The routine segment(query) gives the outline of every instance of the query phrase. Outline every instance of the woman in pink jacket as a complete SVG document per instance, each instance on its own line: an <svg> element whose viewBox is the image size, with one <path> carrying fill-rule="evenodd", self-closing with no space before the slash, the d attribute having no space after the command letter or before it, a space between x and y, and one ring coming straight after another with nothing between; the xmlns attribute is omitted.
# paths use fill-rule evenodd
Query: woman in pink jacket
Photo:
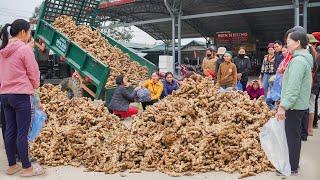
<svg viewBox="0 0 320 180"><path fill-rule="evenodd" d="M40 75L39 68L34 56L33 50L28 42L31 38L30 28L30 24L26 21L22 19L17 19L11 24L6 24L0 33L2 41L0 48L0 97L5 116L6 125L5 138L5 146L9 167L6 172L9 176L21 171L21 175L22 177L39 175L44 173L43 168L33 168L30 162L28 152L28 142L27 137L30 126L32 113L32 97L35 91L35 89L39 87ZM22 167L16 164L16 153L18 153L22 163ZM10 27L11 40L9 37L8 29Z"/></svg>

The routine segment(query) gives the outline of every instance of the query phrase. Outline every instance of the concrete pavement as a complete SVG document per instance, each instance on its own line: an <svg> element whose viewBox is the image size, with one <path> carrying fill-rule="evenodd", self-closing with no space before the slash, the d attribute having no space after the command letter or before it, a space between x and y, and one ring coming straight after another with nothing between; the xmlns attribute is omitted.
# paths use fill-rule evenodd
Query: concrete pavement
<svg viewBox="0 0 320 180"><path fill-rule="evenodd" d="M193 176L175 177L171 177L165 174L158 172L146 172L133 174L131 173L122 173L110 175L108 174L92 172L84 172L84 169L82 168L60 166L58 167L46 167L46 175L38 177L27 178L25 179L40 180L88 180L86 179L95 180L133 180L137 179L142 180L151 180L149 179L158 180L198 180L205 179L228 180L237 179L238 174L230 174L222 172L214 172L199 174ZM307 142L303 142L302 147L301 160L300 165L301 169L298 176L286 178L289 180L320 180L320 130L314 130L314 136L310 137ZM6 175L5 171L7 167L7 162L3 142L1 137L0 144L0 180L18 180L23 179L18 174L11 176ZM282 178L277 177L274 172L266 172L253 177L245 178L251 180L278 180Z"/></svg>

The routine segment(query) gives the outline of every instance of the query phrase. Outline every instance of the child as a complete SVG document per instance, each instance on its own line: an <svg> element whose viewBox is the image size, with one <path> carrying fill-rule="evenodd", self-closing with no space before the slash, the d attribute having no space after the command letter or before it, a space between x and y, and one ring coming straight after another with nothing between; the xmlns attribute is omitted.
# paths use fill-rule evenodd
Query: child
<svg viewBox="0 0 320 180"><path fill-rule="evenodd" d="M237 76L237 70L236 66L232 61L232 53L229 51L227 51L224 55L224 61L221 65L220 63L219 69L217 75L217 85L215 85L219 88L227 89L236 87L238 77Z"/></svg>
<svg viewBox="0 0 320 180"><path fill-rule="evenodd" d="M263 86L262 88L258 80L254 80L247 86L246 90L248 94L249 95L251 100L256 99L260 98L258 97L263 97L264 95L264 91Z"/></svg>

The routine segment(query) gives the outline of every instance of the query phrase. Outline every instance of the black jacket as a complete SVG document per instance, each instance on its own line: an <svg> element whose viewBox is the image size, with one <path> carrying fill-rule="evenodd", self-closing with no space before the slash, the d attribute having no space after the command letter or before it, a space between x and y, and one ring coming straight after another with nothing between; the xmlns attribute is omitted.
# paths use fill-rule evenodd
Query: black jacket
<svg viewBox="0 0 320 180"><path fill-rule="evenodd" d="M216 74L217 75L220 65L224 60L222 56L221 58L218 58L216 62L215 71L215 76ZM217 77L218 76L216 76L216 77Z"/></svg>
<svg viewBox="0 0 320 180"><path fill-rule="evenodd" d="M130 102L132 102L134 101L135 93L130 93L128 89L126 87L122 86L118 86L115 90L113 94L110 102L108 108L111 110L124 111L128 111Z"/></svg>
<svg viewBox="0 0 320 180"><path fill-rule="evenodd" d="M241 73L242 75L242 79L244 80L248 79L249 72L251 67L251 63L249 57L245 56L244 58L241 58L238 56L234 58L234 62L237 68L237 73Z"/></svg>
<svg viewBox="0 0 320 180"><path fill-rule="evenodd" d="M282 61L283 61L284 57L282 53L283 52L279 52L275 54L275 67L274 67L277 72L277 70L278 68Z"/></svg>

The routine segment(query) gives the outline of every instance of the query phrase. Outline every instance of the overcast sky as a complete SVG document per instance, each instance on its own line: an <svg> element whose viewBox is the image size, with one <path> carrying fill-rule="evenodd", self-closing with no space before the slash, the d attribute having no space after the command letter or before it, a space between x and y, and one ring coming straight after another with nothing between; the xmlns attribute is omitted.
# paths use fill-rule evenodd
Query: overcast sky
<svg viewBox="0 0 320 180"><path fill-rule="evenodd" d="M0 24L2 25L13 22L14 20L19 18L28 19L31 17L35 7L40 5L43 0L0 0ZM153 44L157 41L154 39L146 33L139 29L140 28L133 27L134 33L134 37L131 41L137 43L149 44ZM192 40L193 39L184 39L186 40L182 40L182 44L188 43L188 42ZM205 39L200 39L203 40Z"/></svg>

